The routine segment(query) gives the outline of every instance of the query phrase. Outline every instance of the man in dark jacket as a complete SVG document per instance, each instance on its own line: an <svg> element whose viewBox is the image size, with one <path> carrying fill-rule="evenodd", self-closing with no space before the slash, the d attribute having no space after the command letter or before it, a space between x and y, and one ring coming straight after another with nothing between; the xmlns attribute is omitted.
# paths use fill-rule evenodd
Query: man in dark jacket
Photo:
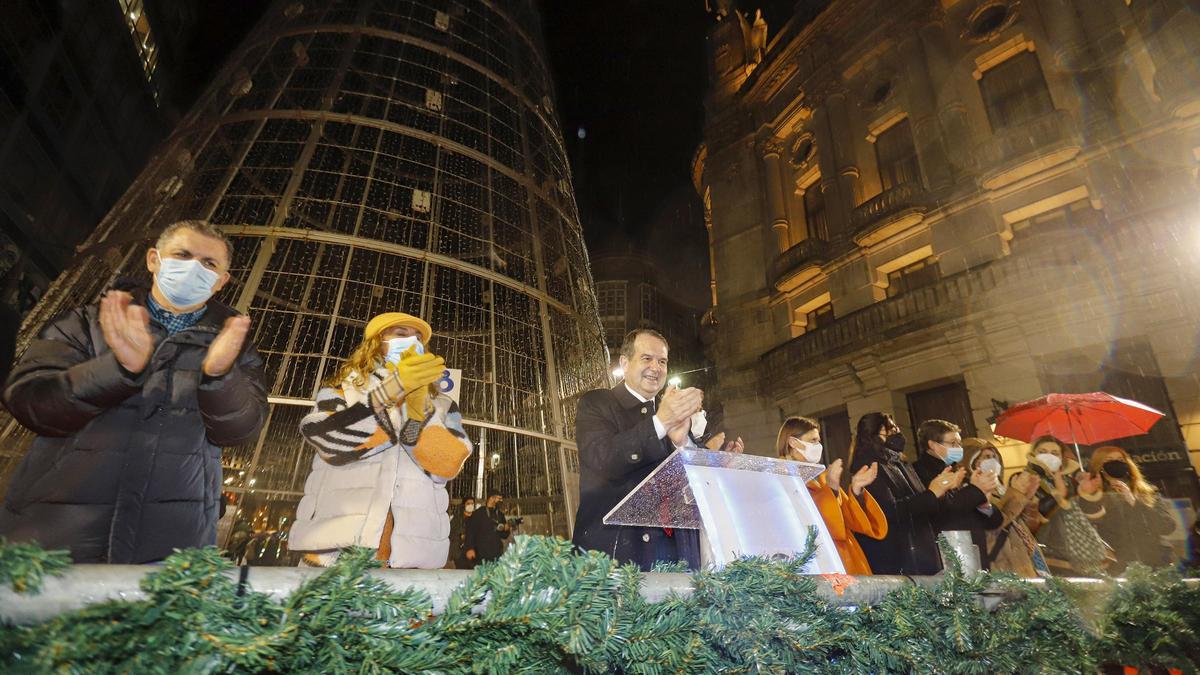
<svg viewBox="0 0 1200 675"><path fill-rule="evenodd" d="M624 380L614 388L589 391L581 397L575 418L580 467L580 503L574 527L574 543L582 548L604 552L620 562L631 562L648 571L657 562L687 562L691 568L698 569L700 562L698 531L603 524L604 516L676 449L693 444L689 436L691 416L700 409L703 394L699 389L668 387L658 403L654 399L667 383L668 346L665 338L654 330L640 329L629 332L624 341L619 360Z"/></svg>
<svg viewBox="0 0 1200 675"><path fill-rule="evenodd" d="M210 297L228 282L231 247L223 234L202 221L185 221L168 227L147 255L147 267L155 278L151 289L128 286L107 291L99 303L69 311L42 329L15 367L4 391L4 402L17 420L38 434L18 468L0 512L0 534L13 541L36 541L48 548L69 548L76 562L144 563L165 558L173 549L214 545L222 482L221 449L255 439L268 412L260 358L247 340L249 319Z"/></svg>
<svg viewBox="0 0 1200 675"><path fill-rule="evenodd" d="M494 560L500 557L504 549L504 540L510 536L511 528L500 506L503 496L494 491L489 494L484 507L475 509L467 521L464 543L464 555L471 568L483 562Z"/></svg>
<svg viewBox="0 0 1200 675"><path fill-rule="evenodd" d="M972 538L982 556L987 549L986 530L996 529L1003 524L1003 514L989 502L988 495L996 489L996 477L992 474L977 470L970 475L968 483L953 489L952 500L940 509L934 522L937 532L963 530L972 532ZM919 456L913 466L921 480L928 484L945 472L948 467L957 468L963 460L963 449L960 427L950 422L936 419L923 422L918 429Z"/></svg>

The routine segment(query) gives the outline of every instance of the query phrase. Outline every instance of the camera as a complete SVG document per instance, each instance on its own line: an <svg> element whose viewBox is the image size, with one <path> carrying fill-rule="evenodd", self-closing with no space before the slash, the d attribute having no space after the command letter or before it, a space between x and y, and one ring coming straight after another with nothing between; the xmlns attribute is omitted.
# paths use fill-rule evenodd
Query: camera
<svg viewBox="0 0 1200 675"><path fill-rule="evenodd" d="M511 527L515 527L521 525L525 519L522 517L508 517L507 520L507 524Z"/></svg>

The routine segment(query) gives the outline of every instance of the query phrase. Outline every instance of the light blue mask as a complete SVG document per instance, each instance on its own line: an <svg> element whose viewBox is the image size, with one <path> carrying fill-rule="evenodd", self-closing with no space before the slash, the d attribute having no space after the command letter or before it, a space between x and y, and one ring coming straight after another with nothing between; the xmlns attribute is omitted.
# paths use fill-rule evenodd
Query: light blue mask
<svg viewBox="0 0 1200 675"><path fill-rule="evenodd" d="M411 348L416 347L416 354L424 354L424 348L418 336L410 336L408 337L400 337L387 340L388 350L384 360L394 365L398 364L401 358L402 354Z"/></svg>
<svg viewBox="0 0 1200 675"><path fill-rule="evenodd" d="M948 465L956 463L962 460L964 455L964 449L960 446L954 447L948 446L944 446L947 451L947 455L943 461Z"/></svg>
<svg viewBox="0 0 1200 675"><path fill-rule="evenodd" d="M165 258L160 256L160 268L156 276L156 285L163 296L176 308L186 308L205 303L213 294L213 288L220 278L217 273L204 267L197 259L183 260L172 258Z"/></svg>

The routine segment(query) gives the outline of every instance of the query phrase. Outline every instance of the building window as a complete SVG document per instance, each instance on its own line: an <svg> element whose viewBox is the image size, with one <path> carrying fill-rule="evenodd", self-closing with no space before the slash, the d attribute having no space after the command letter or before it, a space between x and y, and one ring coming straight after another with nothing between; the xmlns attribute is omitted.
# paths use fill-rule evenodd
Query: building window
<svg viewBox="0 0 1200 675"><path fill-rule="evenodd" d="M889 127L878 136L875 146L882 190L886 192L906 183L915 183L919 181L919 164L912 136L909 120L905 119Z"/></svg>
<svg viewBox="0 0 1200 675"><path fill-rule="evenodd" d="M648 285L643 285L641 289L641 319L646 322L656 324L660 324L659 307L659 303L656 289L652 286Z"/></svg>
<svg viewBox="0 0 1200 675"><path fill-rule="evenodd" d="M157 89L154 85L154 74L157 66L158 54L156 43L151 31L150 24L143 5L143 0L117 0L131 34L139 60L142 62L146 78L150 85L156 101L158 97Z"/></svg>
<svg viewBox="0 0 1200 675"><path fill-rule="evenodd" d="M599 314L604 318L619 317L624 321L626 309L626 303L625 282L598 282L596 288Z"/></svg>
<svg viewBox="0 0 1200 675"><path fill-rule="evenodd" d="M940 271L937 262L930 257L889 273L888 274L887 298L891 298L933 283L940 278Z"/></svg>
<svg viewBox="0 0 1200 675"><path fill-rule="evenodd" d="M623 341L626 330L626 285L624 281L597 282L596 289L598 309L608 345L612 347L618 347Z"/></svg>
<svg viewBox="0 0 1200 675"><path fill-rule="evenodd" d="M815 330L825 327L832 323L835 318L832 303L827 303L807 313L806 317L805 332L809 332Z"/></svg>
<svg viewBox="0 0 1200 675"><path fill-rule="evenodd" d="M1024 52L986 71L980 81L981 91L992 128L998 130L1022 123L1033 118L1053 111L1053 104L1036 53Z"/></svg>
<svg viewBox="0 0 1200 675"><path fill-rule="evenodd" d="M826 208L823 193L820 187L819 178L809 185L803 194L803 205L808 237L828 241L828 228Z"/></svg>
<svg viewBox="0 0 1200 675"><path fill-rule="evenodd" d="M962 437L975 437L977 433L967 388L963 382L956 382L951 384L939 386L911 393L906 396L912 428L912 439L916 439L920 424L924 421L935 419L948 421L960 427ZM924 448L917 448L918 456Z"/></svg>

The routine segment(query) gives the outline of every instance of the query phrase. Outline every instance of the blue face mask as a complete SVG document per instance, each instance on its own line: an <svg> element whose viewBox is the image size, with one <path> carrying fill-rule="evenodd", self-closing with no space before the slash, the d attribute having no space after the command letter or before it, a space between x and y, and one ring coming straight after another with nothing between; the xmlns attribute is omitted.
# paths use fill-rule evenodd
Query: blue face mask
<svg viewBox="0 0 1200 675"><path fill-rule="evenodd" d="M424 354L424 348L418 336L411 336L407 337L400 337L387 340L388 350L384 360L394 365L399 363L403 354L411 348L415 348L415 354Z"/></svg>
<svg viewBox="0 0 1200 675"><path fill-rule="evenodd" d="M943 446L948 451L944 461L947 465L950 465L956 463L962 460L964 455L964 449L960 446L955 447L944 445Z"/></svg>
<svg viewBox="0 0 1200 675"><path fill-rule="evenodd" d="M160 255L160 268L155 278L160 293L176 308L187 308L205 303L213 294L213 289L220 277L216 272L205 268L198 260L183 260L172 258L165 258Z"/></svg>

